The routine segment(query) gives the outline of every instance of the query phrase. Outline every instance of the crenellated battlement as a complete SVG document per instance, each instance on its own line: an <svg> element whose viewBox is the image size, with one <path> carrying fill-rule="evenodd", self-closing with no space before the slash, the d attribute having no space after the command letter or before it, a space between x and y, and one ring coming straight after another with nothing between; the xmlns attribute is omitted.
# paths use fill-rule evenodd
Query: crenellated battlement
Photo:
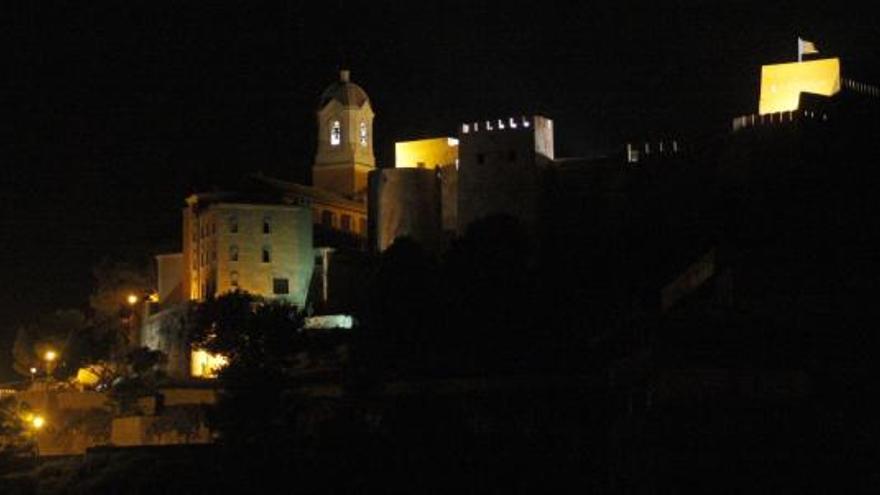
<svg viewBox="0 0 880 495"><path fill-rule="evenodd" d="M828 120L828 113L816 110L800 110L796 110L764 114L753 114L735 117L732 122L732 131L736 132L744 129L756 127L782 125L800 121L819 121L823 122Z"/></svg>
<svg viewBox="0 0 880 495"><path fill-rule="evenodd" d="M842 85L845 89L873 97L880 97L880 87L844 78L842 81Z"/></svg>
<svg viewBox="0 0 880 495"><path fill-rule="evenodd" d="M651 159L656 158L667 157L671 155L678 155L681 151L681 145L677 139L670 140L650 141L635 143L626 143L626 161L630 164L634 164Z"/></svg>
<svg viewBox="0 0 880 495"><path fill-rule="evenodd" d="M461 134L467 134L481 132L498 131L524 129L528 129L533 127L533 118L524 116L513 117L463 123L461 126Z"/></svg>

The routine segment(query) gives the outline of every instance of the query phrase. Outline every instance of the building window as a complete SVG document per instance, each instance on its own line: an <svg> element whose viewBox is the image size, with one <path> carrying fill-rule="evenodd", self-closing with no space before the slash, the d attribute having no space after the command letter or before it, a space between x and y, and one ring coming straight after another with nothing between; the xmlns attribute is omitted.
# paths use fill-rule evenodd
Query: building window
<svg viewBox="0 0 880 495"><path fill-rule="evenodd" d="M236 245L232 245L229 249L229 260L235 262L239 260L239 251L237 246Z"/></svg>
<svg viewBox="0 0 880 495"><path fill-rule="evenodd" d="M238 288L239 284L238 279L239 276L237 271L233 271L231 272L230 273L230 286L234 288Z"/></svg>
<svg viewBox="0 0 880 495"><path fill-rule="evenodd" d="M273 294L289 294L289 283L287 278L273 278Z"/></svg>
<svg viewBox="0 0 880 495"><path fill-rule="evenodd" d="M268 246L264 246L262 250L262 261L263 263L267 263L271 262L271 254L270 249Z"/></svg>
<svg viewBox="0 0 880 495"><path fill-rule="evenodd" d="M333 227L333 212L328 210L324 210L321 214L321 223L324 227L331 228Z"/></svg>
<svg viewBox="0 0 880 495"><path fill-rule="evenodd" d="M360 129L359 133L361 146L366 147L368 143L368 133L367 126L365 122L360 122Z"/></svg>
<svg viewBox="0 0 880 495"><path fill-rule="evenodd" d="M332 122L330 130L330 144L334 146L338 146L341 142L341 126L339 121L337 120Z"/></svg>
<svg viewBox="0 0 880 495"><path fill-rule="evenodd" d="M232 233L238 233L239 226L238 224L238 220L236 216L231 216L229 219L229 232Z"/></svg>
<svg viewBox="0 0 880 495"><path fill-rule="evenodd" d="M271 225L270 218L266 217L263 220L263 225L262 229L264 234L268 234L271 233Z"/></svg>
<svg viewBox="0 0 880 495"><path fill-rule="evenodd" d="M366 218L360 216L359 221L359 232L364 235L366 235L367 231L367 229Z"/></svg>
<svg viewBox="0 0 880 495"><path fill-rule="evenodd" d="M341 229L345 231L350 231L351 229L351 216L344 213L341 217Z"/></svg>

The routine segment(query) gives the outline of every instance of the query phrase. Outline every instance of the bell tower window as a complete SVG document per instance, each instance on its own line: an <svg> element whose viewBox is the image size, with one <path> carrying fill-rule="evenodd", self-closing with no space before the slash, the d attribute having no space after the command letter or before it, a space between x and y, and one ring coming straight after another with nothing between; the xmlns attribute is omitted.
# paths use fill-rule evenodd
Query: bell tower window
<svg viewBox="0 0 880 495"><path fill-rule="evenodd" d="M361 146L366 147L368 143L368 132L366 123L362 121L360 124L359 134L360 142Z"/></svg>
<svg viewBox="0 0 880 495"><path fill-rule="evenodd" d="M331 125L330 132L330 143L332 146L336 146L340 145L341 141L341 126L340 121L334 120Z"/></svg>

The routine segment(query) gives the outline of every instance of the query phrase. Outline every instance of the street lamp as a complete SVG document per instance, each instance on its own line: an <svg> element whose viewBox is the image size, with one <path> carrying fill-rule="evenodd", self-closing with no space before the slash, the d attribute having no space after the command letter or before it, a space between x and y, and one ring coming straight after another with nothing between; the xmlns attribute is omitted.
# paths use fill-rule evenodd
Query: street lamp
<svg viewBox="0 0 880 495"><path fill-rule="evenodd" d="M52 370L53 372L55 362L58 358L58 354L53 350L47 350L43 357L46 363L46 371L47 375L51 378Z"/></svg>
<svg viewBox="0 0 880 495"><path fill-rule="evenodd" d="M139 300L138 296L134 293L130 293L127 297L126 301L127 299L128 304L132 306L136 304Z"/></svg>
<svg viewBox="0 0 880 495"><path fill-rule="evenodd" d="M34 429L37 430L41 429L45 424L45 418L39 415L35 415L31 420L31 423Z"/></svg>

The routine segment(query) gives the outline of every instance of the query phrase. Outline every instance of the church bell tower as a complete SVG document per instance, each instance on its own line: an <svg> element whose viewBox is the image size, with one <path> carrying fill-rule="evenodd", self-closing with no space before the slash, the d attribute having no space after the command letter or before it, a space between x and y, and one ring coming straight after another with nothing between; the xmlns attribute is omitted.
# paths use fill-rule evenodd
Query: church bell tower
<svg viewBox="0 0 880 495"><path fill-rule="evenodd" d="M375 161L372 135L374 114L368 96L362 88L350 81L350 74L348 70L342 70L338 81L332 84L322 93L317 114L318 133L317 150L312 172L314 186L326 190L354 199L365 197L368 173L375 168Z"/></svg>

